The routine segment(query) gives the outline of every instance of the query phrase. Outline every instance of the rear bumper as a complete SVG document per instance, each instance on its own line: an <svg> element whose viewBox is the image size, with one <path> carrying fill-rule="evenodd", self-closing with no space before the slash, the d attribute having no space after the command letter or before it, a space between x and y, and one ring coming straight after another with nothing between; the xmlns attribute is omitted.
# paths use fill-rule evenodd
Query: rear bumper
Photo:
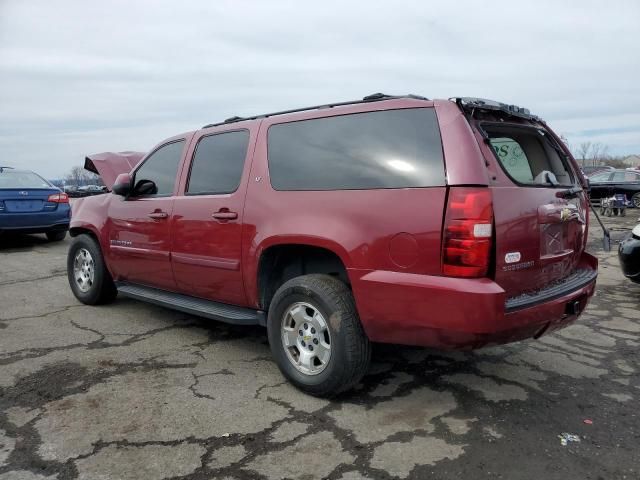
<svg viewBox="0 0 640 480"><path fill-rule="evenodd" d="M67 230L69 227L71 212L70 208L68 204L60 204L56 210L48 212L20 213L0 213L0 230L24 233L44 233L50 231L63 230Z"/></svg>
<svg viewBox="0 0 640 480"><path fill-rule="evenodd" d="M568 283L564 290L556 285L554 295L548 295L548 288L528 298L529 303L522 303L515 309L502 288L490 279L463 279L402 273L398 272L350 270L349 272L360 317L369 339L378 342L426 346L445 349L468 349L511 342L533 337L561 328L575 321L586 306L595 289L597 259L584 252L579 268L590 273L583 278L581 282Z"/></svg>
<svg viewBox="0 0 640 480"><path fill-rule="evenodd" d="M625 276L633 281L640 283L640 240L631 236L630 236L619 244L618 255L622 271Z"/></svg>

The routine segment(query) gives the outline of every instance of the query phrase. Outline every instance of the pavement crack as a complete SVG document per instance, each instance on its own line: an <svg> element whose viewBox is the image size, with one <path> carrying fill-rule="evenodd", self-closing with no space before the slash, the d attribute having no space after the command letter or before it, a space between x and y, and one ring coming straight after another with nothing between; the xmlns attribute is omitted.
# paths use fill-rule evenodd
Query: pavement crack
<svg viewBox="0 0 640 480"><path fill-rule="evenodd" d="M23 283L27 283L54 278L66 276L66 272L62 274L59 273L46 276L38 277L27 279L14 280L4 281L0 282L0 286L14 285Z"/></svg>

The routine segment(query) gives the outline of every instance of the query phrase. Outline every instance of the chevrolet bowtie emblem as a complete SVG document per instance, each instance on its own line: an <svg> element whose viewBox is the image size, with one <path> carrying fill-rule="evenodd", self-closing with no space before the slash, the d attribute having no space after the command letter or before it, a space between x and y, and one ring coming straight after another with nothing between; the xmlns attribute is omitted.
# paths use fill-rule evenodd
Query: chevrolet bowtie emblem
<svg viewBox="0 0 640 480"><path fill-rule="evenodd" d="M571 216L571 210L568 208L564 208L561 210L560 219L563 223L564 222L569 220Z"/></svg>

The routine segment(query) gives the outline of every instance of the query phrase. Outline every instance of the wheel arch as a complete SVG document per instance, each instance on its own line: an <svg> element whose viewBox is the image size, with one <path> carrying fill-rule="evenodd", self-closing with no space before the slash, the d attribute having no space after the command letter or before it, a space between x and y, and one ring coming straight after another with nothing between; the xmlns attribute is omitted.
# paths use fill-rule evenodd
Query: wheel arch
<svg viewBox="0 0 640 480"><path fill-rule="evenodd" d="M333 248L324 243L295 241L291 242L272 243L261 248L256 265L255 279L257 292L257 303L261 309L267 311L272 298L279 287L287 281L294 277L315 273L323 273L336 277L350 287L350 281L347 269L349 265L344 259L348 257L345 252L338 248Z"/></svg>

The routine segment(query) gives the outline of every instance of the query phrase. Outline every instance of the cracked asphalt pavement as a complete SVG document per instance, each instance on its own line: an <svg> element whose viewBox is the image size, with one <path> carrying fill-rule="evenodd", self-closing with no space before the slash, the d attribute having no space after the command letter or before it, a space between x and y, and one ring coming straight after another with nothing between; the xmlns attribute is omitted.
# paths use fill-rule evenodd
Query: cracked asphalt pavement
<svg viewBox="0 0 640 480"><path fill-rule="evenodd" d="M639 355L640 337L640 287L625 280L620 273L615 252L603 253L598 244L599 229L592 225L591 249L601 260L597 292L584 316L573 326L543 338L467 353L376 345L371 370L355 391L331 401L305 396L286 383L271 359L264 329L233 327L124 298L104 307L87 307L74 300L66 280L65 263L68 242L48 243L37 235L0 239L0 480L87 479L330 479L339 480L411 478L597 479L640 479ZM632 210L629 217L607 219L618 239L633 226L638 213ZM561 444L561 433L575 434L579 440Z"/></svg>

